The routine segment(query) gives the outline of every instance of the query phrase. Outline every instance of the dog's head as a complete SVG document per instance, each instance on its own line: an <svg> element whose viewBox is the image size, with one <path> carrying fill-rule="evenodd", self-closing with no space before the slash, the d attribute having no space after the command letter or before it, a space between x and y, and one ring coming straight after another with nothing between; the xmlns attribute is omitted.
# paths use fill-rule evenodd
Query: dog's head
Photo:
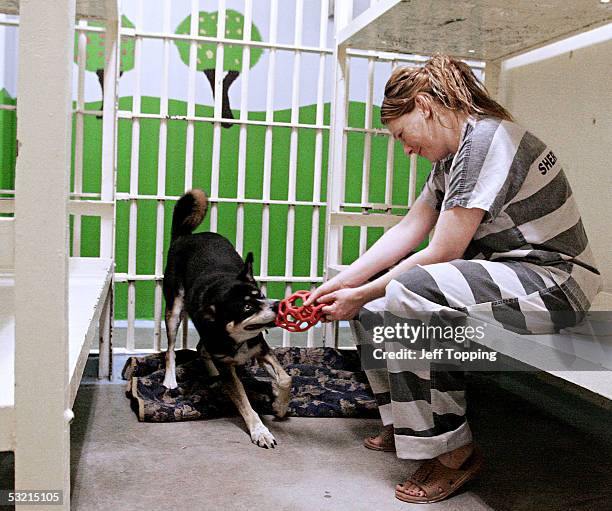
<svg viewBox="0 0 612 511"><path fill-rule="evenodd" d="M237 343L243 342L256 336L268 328L274 327L278 309L279 302L275 300L268 300L261 291L253 276L253 254L249 252L246 258L242 269L231 282L227 282L222 291L217 295L214 305L208 305L206 312L209 320L224 328L228 335Z"/></svg>

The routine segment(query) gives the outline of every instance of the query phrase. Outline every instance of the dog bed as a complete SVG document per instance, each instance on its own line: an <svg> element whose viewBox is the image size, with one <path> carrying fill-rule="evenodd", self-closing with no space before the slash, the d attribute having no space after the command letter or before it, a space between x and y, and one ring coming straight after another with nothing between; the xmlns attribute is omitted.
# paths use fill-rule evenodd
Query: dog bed
<svg viewBox="0 0 612 511"><path fill-rule="evenodd" d="M212 377L207 374L204 364L194 350L176 350L176 373L178 388L170 391L163 386L165 353L129 358L122 371L122 377L128 381L126 394L130 399L132 408L142 422L169 422L204 419L236 414L236 409L224 392L218 376ZM292 377L292 396L289 406L288 416L317 417L378 417L378 410L371 390L361 369L357 352L341 351L330 348L309 348L287 347L273 350L280 363ZM253 408L261 414L272 414L272 394L271 377L254 362L242 368L239 374Z"/></svg>

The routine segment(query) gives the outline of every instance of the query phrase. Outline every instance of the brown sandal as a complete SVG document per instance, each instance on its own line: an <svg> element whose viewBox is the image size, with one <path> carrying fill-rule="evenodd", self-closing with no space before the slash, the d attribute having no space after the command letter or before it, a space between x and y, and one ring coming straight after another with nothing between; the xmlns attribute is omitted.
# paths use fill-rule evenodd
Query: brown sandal
<svg viewBox="0 0 612 511"><path fill-rule="evenodd" d="M377 451L386 452L394 452L396 451L393 434L389 434L384 430L387 428L383 428L380 433L376 436L371 436L364 439L363 443L366 448ZM375 439L380 439L383 441L376 442ZM393 431L392 429L389 431Z"/></svg>
<svg viewBox="0 0 612 511"><path fill-rule="evenodd" d="M403 485L397 485L395 494L396 498L405 502L414 503L433 503L443 500L456 491L464 484L471 479L482 467L484 460L480 453L474 450L470 457L467 459L459 469L452 469L444 465L436 459L429 460L423 463L411 477ZM422 496L408 495L404 490L407 483L414 485L425 494Z"/></svg>

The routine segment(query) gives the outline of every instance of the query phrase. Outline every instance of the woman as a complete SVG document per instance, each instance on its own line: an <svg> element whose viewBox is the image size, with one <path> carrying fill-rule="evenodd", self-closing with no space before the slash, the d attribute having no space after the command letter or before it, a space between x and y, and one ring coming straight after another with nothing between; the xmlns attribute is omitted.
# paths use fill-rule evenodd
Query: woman
<svg viewBox="0 0 612 511"><path fill-rule="evenodd" d="M540 140L513 122L510 114L488 95L466 64L443 55L434 56L421 68L398 68L387 82L380 117L395 139L402 143L405 154L425 157L434 164L426 184L408 214L348 268L315 290L306 303L328 303L323 309L327 321L355 319L352 324L358 343L365 344L373 323L382 324L382 312L391 310L402 318L419 318L423 311L434 313L444 311L471 315L486 312L499 320L509 313L521 322L524 330L536 333L555 332L555 311L586 311L599 288L600 280L572 193L563 171L554 153ZM384 428L378 436L365 439L366 448L396 451L399 458L425 460L413 475L396 487L396 497L404 501L421 503L442 500L473 476L483 461L474 449L470 430L466 420L462 373L437 371L432 366L424 373L391 367L388 360L386 368L366 371L377 400ZM435 233L426 248L402 259L420 244L435 225ZM525 311L546 315L547 320L531 324ZM370 282L368 278L389 267L388 272Z"/></svg>

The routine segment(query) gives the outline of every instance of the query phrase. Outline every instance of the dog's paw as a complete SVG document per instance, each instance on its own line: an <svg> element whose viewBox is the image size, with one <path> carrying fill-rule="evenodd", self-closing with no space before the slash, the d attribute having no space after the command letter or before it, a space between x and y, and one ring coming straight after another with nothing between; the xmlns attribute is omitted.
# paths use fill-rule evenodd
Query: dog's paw
<svg viewBox="0 0 612 511"><path fill-rule="evenodd" d="M283 418L286 416L288 409L290 393L285 391L281 391L275 398L272 404L273 414L278 418Z"/></svg>
<svg viewBox="0 0 612 511"><path fill-rule="evenodd" d="M264 448L274 448L277 443L274 437L270 432L267 427L262 424L258 424L251 430L250 434L252 442L257 445Z"/></svg>
<svg viewBox="0 0 612 511"><path fill-rule="evenodd" d="M172 390L172 389L176 389L178 386L176 379L176 375L172 373L168 372L166 372L164 379L163 384L166 388Z"/></svg>

